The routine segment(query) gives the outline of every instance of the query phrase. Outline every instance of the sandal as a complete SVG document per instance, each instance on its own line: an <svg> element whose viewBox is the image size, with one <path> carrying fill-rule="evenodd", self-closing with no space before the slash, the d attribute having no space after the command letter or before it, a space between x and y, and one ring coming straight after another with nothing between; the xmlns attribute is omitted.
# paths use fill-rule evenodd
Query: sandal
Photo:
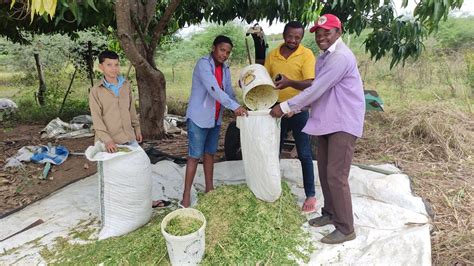
<svg viewBox="0 0 474 266"><path fill-rule="evenodd" d="M152 204L152 208L160 209L169 207L171 205L171 201L161 200L156 200L158 201L153 201Z"/></svg>

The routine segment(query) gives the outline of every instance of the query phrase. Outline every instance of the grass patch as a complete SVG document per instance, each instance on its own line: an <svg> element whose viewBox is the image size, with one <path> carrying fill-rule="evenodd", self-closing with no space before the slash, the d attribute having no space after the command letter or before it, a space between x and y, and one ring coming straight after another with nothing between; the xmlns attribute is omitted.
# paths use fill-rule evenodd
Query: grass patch
<svg viewBox="0 0 474 266"><path fill-rule="evenodd" d="M85 114L89 114L89 108L87 100L81 99L70 99L63 109L61 114L59 114L60 105L55 103L50 104L48 103L42 107L37 104L33 99L29 98L22 98L17 102L18 108L17 112L13 114L13 119L19 121L23 122L38 123L38 122L46 124L56 117L60 117L63 121L67 122L76 116Z"/></svg>
<svg viewBox="0 0 474 266"><path fill-rule="evenodd" d="M273 203L267 203L256 199L246 185L221 186L211 193L200 195L199 204L195 207L203 213L207 220L206 235L206 250L202 264L208 265L225 264L254 264L259 263L282 264L296 264L302 261L308 261L312 250L307 233L301 228L304 218L300 213L294 196L284 182L282 195L279 200ZM67 239L58 238L53 249L44 248L40 253L49 264L65 264L86 265L103 263L110 264L169 264L169 260L165 241L160 230L161 220L172 210L162 210L156 213L149 224L125 236L98 241L83 245L70 243Z"/></svg>

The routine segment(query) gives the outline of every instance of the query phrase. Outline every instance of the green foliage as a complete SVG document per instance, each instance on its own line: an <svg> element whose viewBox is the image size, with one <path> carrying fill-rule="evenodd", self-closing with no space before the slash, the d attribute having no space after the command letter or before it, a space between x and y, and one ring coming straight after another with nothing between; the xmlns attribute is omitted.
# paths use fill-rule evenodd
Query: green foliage
<svg viewBox="0 0 474 266"><path fill-rule="evenodd" d="M170 66L175 67L179 64L185 62L191 62L197 60L201 56L200 51L195 49L192 42L188 40L184 40L173 35L173 37L161 43L161 44L157 51L157 58L159 62Z"/></svg>
<svg viewBox="0 0 474 266"><path fill-rule="evenodd" d="M91 28L89 29L77 32L77 37L73 40L69 50L70 57L75 67L84 72L88 71L87 65L89 53L89 49L88 42L91 42L91 49L92 63L101 51L108 49L109 43L106 38L108 37L103 34L96 28Z"/></svg>
<svg viewBox="0 0 474 266"><path fill-rule="evenodd" d="M53 73L59 71L65 67L68 61L69 55L69 50L72 44L69 37L61 34L47 35L42 34L40 35L29 35L27 38L30 45L24 45L9 42L2 38L2 53L7 55L7 60L3 63L6 65L12 70L22 71L27 75L25 79L34 80L37 74L34 57L33 54L38 52L42 66L46 69L50 69Z"/></svg>
<svg viewBox="0 0 474 266"><path fill-rule="evenodd" d="M198 32L192 35L190 39L171 38L166 42L161 45L158 51L158 59L171 65L174 66L178 65L179 63L196 61L196 60L205 55L210 53L214 39L219 35L227 35L232 41L234 46L233 47L231 56L229 60L239 63L243 62L247 60L247 54L244 37L245 37L245 30L243 25L231 22L223 25L213 24L207 25L204 30Z"/></svg>
<svg viewBox="0 0 474 266"><path fill-rule="evenodd" d="M70 63L84 71L87 70L88 41L92 41L92 57L96 56L102 51L106 49L108 45L107 39L112 37L105 36L95 28L77 32L74 41L69 36L61 34L51 34L29 35L27 38L29 44L12 43L4 38L0 38L0 54L5 56L1 64L13 70L21 71L27 73L27 79L33 79L36 75L36 69L33 53L39 53L41 63L44 69L48 70L52 73L56 73L66 67Z"/></svg>
<svg viewBox="0 0 474 266"><path fill-rule="evenodd" d="M61 107L56 103L52 103L46 102L46 105L41 107L34 101L33 97L26 97L20 99L17 103L18 107L18 111L14 114L13 119L17 121L31 123L41 123L46 124L58 116L59 107ZM70 99L64 107L60 117L64 121L70 121L74 117L78 115L85 114L89 114L89 108L87 100L81 99Z"/></svg>
<svg viewBox="0 0 474 266"><path fill-rule="evenodd" d="M423 40L427 34L436 30L441 19L447 20L449 10L461 7L463 0L454 0L450 1L440 0L419 1L413 13L413 17L401 16L396 16L395 9L392 1L384 0L382 5L380 5L381 0L367 0L363 1L357 0L342 1L338 0L320 1L310 1L311 5L302 16L303 19L313 18L315 15L330 13L337 15L341 19L345 31L352 34L360 35L364 29L372 29L372 32L366 37L365 42L366 51L370 53L372 59L378 60L390 53L392 58L390 66L392 67L401 62L405 62L409 57L418 58L423 48ZM402 1L402 7L407 7L408 0Z"/></svg>
<svg viewBox="0 0 474 266"><path fill-rule="evenodd" d="M314 54L317 58L317 56L319 52L319 48L316 43L315 40L315 34L311 33L308 30L305 34L301 43L307 48L309 48ZM283 41L284 40L280 41L283 42Z"/></svg>
<svg viewBox="0 0 474 266"><path fill-rule="evenodd" d="M301 227L305 219L301 214L295 198L287 184L283 182L281 198L272 204L258 200L245 185L220 186L214 191L200 196L197 207L207 219L205 256L201 264L206 265L225 265L242 264L249 265L259 263L274 265L286 265L307 262L313 249L308 235ZM153 217L149 224L124 236L98 241L83 245L71 244L65 239L58 239L57 244L53 249L45 248L40 254L51 264L93 265L102 263L112 265L135 265L139 264L150 265L156 265L169 264L166 246L160 227L161 221L170 210L162 210Z"/></svg>
<svg viewBox="0 0 474 266"><path fill-rule="evenodd" d="M67 33L74 37L76 31L93 27L98 27L105 30L110 26L115 27L114 1L110 0L94 0L82 1L58 0L55 16L52 19L48 16L37 16L31 21L28 11L26 1L16 1L12 9L9 1L0 2L0 36L4 36L15 42L24 43L29 43L28 35L24 33L26 32L37 34L50 33Z"/></svg>
<svg viewBox="0 0 474 266"><path fill-rule="evenodd" d="M319 14L331 13L336 14L342 21L347 32L359 35L365 28L373 28L372 34L367 35L366 48L371 54L372 58L378 60L390 52L392 59L392 66L410 57L417 58L422 50L423 46L422 41L426 33L436 30L440 21L447 19L449 11L455 8L461 8L463 0L436 0L418 1L413 13L413 18L406 18L402 16L396 16L392 1L384 0L382 5L380 0L333 0L323 1L313 0L309 1L301 0L251 0L219 0L211 1L191 0L181 2L176 10L172 21L166 26L165 35L172 34L177 28L181 28L186 25L199 23L205 20L212 22L224 23L239 18L250 22L255 20L284 21L299 19L306 23L312 23ZM57 14L52 22L48 17L36 17L32 24L28 24L29 19L21 19L21 11L24 7L18 2L11 11L8 3L0 4L0 22L0 34L9 37L16 41L25 41L20 31L47 32L55 31L72 32L78 28L85 28L95 25L105 29L111 25L115 28L114 6L113 1L58 1ZM169 1L157 1L156 9L157 20L163 15ZM153 19L150 24L145 26L144 32L152 32L158 21ZM402 7L407 7L408 1L402 1Z"/></svg>
<svg viewBox="0 0 474 266"><path fill-rule="evenodd" d="M474 17L470 17L462 18L451 18L445 22L440 23L438 31L435 36L441 47L445 49L455 49L472 48L474 44Z"/></svg>
<svg viewBox="0 0 474 266"><path fill-rule="evenodd" d="M200 53L200 56L207 54L211 51L212 44L216 36L221 35L226 35L231 39L233 43L233 47L231 56L229 60L241 63L247 60L247 53L245 43L245 31L243 26L232 22L221 25L212 24L206 27L204 31L194 34L190 40L192 49Z"/></svg>
<svg viewBox="0 0 474 266"><path fill-rule="evenodd" d="M372 59L378 60L384 56L391 49L392 59L390 66L391 68L401 61L405 62L408 57L418 58L421 53L423 46L422 40L426 35L425 29L422 27L421 23L406 17L400 17L394 19L392 22L384 21L373 23L373 31L368 36L364 43L365 43L366 52L370 52ZM390 28L387 27L388 24Z"/></svg>

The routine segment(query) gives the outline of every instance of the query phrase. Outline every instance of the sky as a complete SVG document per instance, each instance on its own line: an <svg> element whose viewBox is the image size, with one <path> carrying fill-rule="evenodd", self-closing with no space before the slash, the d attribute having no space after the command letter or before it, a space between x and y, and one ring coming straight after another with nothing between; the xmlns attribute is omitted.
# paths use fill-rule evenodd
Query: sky
<svg viewBox="0 0 474 266"><path fill-rule="evenodd" d="M267 21L259 21L259 25L263 27L265 34L275 34L283 32L284 23L274 23L270 26ZM460 11L458 10L452 13L455 15L459 15L463 14L474 15L474 0L464 0L463 6ZM409 0L408 6L406 10L400 8L402 0L393 0L398 13L399 14L403 14L407 12L411 13L415 6L416 5L414 0ZM184 37L202 29L204 25L191 25L193 26L183 28L179 32L180 35ZM253 25L254 23L249 24Z"/></svg>

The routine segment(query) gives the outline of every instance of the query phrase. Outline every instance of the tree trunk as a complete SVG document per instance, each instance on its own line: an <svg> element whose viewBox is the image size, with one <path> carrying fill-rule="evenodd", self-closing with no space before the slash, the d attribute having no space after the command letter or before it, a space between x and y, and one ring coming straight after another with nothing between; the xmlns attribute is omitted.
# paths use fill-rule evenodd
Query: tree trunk
<svg viewBox="0 0 474 266"><path fill-rule="evenodd" d="M181 0L171 0L165 10L158 22L151 31L148 26L154 19L156 8L156 1L117 0L115 4L118 38L121 46L128 58L135 68L138 88L139 92L140 110L140 122L143 135L145 139L160 139L165 136L164 126L163 122L166 103L166 84L164 76L162 72L156 68L154 60L155 51L163 33L173 14ZM151 41L147 41L147 37L151 37Z"/></svg>
<svg viewBox="0 0 474 266"><path fill-rule="evenodd" d="M138 67L136 70L136 76L139 94L140 123L143 136L146 139L162 139L165 135L163 119L165 113L166 99L166 82L163 73L159 70L148 67Z"/></svg>
<svg viewBox="0 0 474 266"><path fill-rule="evenodd" d="M39 87L37 96L38 102L41 105L39 106L44 106L45 104L45 98L46 90L47 90L41 65L39 55L38 53L34 53L35 63L36 61L36 66L38 73L39 83Z"/></svg>

